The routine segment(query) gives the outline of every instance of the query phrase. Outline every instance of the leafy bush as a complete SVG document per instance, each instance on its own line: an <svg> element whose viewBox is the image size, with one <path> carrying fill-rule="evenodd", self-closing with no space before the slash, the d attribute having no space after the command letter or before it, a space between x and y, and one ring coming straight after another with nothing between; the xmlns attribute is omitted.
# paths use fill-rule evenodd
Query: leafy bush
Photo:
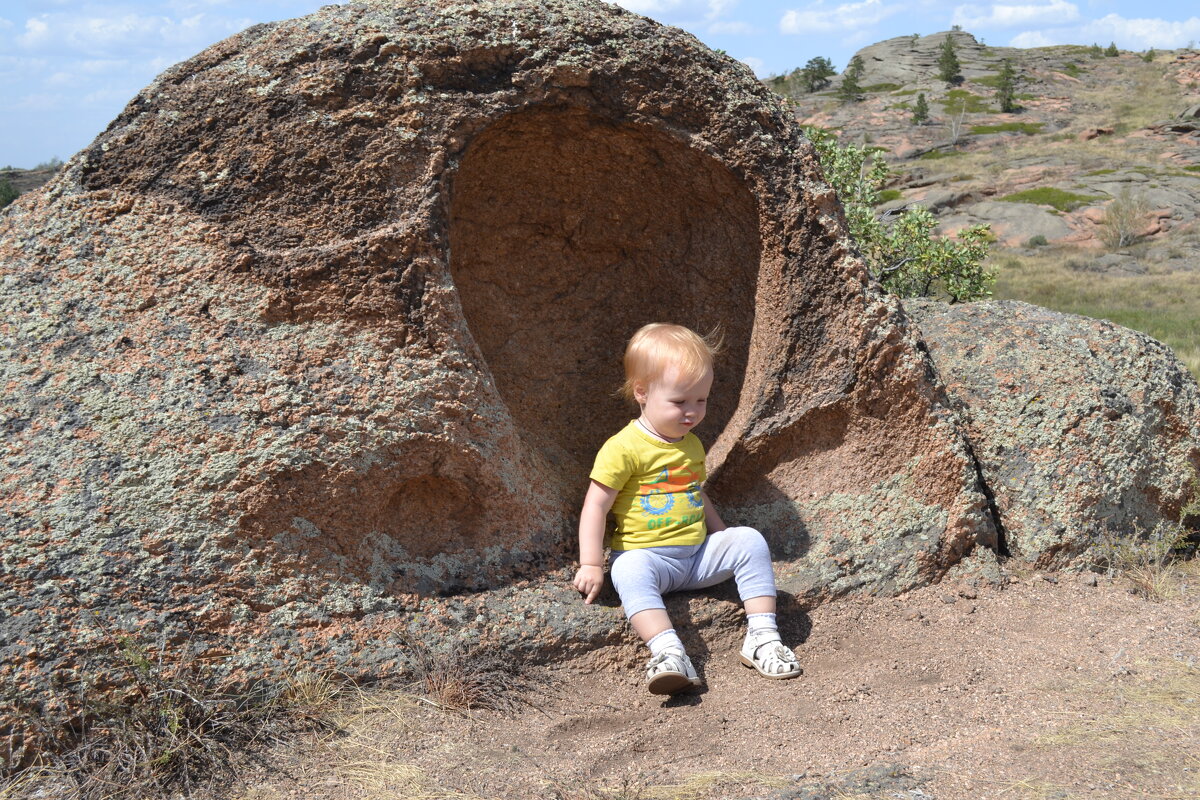
<svg viewBox="0 0 1200 800"><path fill-rule="evenodd" d="M806 134L815 147L826 179L836 191L845 211L850 233L872 274L887 291L902 297L925 296L942 296L955 303L989 297L996 274L982 267L992 236L987 225L973 226L958 232L957 240L933 235L936 221L929 211L919 206L909 208L888 224L877 217L873 207L880 202L881 188L888 177L888 168L878 155L861 146L841 146L833 133L819 128L805 127Z"/></svg>
<svg viewBox="0 0 1200 800"><path fill-rule="evenodd" d="M1070 211L1099 199L1100 197L1077 194L1053 187L1042 187L1035 189L1027 190L998 198L1002 201L1026 203L1051 206L1062 212Z"/></svg>
<svg viewBox="0 0 1200 800"><path fill-rule="evenodd" d="M975 134L986 134L1012 132L1018 132L1027 135L1033 135L1041 133L1045 123L1010 122L991 125L984 125L974 126L970 129L970 133Z"/></svg>
<svg viewBox="0 0 1200 800"><path fill-rule="evenodd" d="M1027 240L1026 245L1029 248L1047 246L1049 243L1046 237L1042 234L1038 234Z"/></svg>
<svg viewBox="0 0 1200 800"><path fill-rule="evenodd" d="M5 177L0 177L0 209L3 209L13 202L20 194L20 193L12 184L6 175Z"/></svg>
<svg viewBox="0 0 1200 800"><path fill-rule="evenodd" d="M1114 42L1110 42L1110 45L1105 49L1104 53L1105 57L1119 57L1119 51Z"/></svg>
<svg viewBox="0 0 1200 800"><path fill-rule="evenodd" d="M1112 249L1128 246L1138 240L1140 230L1144 227L1149 207L1142 195L1135 195L1125 186L1106 206L1101 223L1100 239Z"/></svg>

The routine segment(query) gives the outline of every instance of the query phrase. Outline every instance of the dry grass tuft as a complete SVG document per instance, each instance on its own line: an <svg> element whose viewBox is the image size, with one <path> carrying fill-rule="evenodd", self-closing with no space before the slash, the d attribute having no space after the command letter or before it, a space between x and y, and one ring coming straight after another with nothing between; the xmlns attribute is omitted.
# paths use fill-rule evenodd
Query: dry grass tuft
<svg viewBox="0 0 1200 800"><path fill-rule="evenodd" d="M524 705L531 705L530 695L545 687L529 673L508 653L459 644L443 650L435 650L419 642L410 642L408 648L409 666L414 676L413 689L427 701L442 709L460 711L488 710L509 713Z"/></svg>
<svg viewBox="0 0 1200 800"><path fill-rule="evenodd" d="M1039 737L1039 744L1050 747L1081 747L1094 754L1102 754L1096 778L1114 784L1114 791L1153 797L1200 797L1200 758L1196 754L1200 745L1200 667L1191 661L1171 660L1138 664L1135 670L1124 672L1118 681L1078 687L1079 691L1105 698L1112 711L1083 723L1077 723Z"/></svg>

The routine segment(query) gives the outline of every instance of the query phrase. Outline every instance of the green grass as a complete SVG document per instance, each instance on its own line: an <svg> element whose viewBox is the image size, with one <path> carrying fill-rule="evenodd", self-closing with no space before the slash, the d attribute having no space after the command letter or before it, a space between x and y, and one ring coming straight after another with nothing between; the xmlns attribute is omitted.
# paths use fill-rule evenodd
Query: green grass
<svg viewBox="0 0 1200 800"><path fill-rule="evenodd" d="M919 89L906 89L908 90L894 91L892 93L893 96L908 96L915 95L919 93Z"/></svg>
<svg viewBox="0 0 1200 800"><path fill-rule="evenodd" d="M947 112L957 113L965 107L967 113L985 113L991 111L988 100L963 89L954 89L949 91L946 98L938 101Z"/></svg>
<svg viewBox="0 0 1200 800"><path fill-rule="evenodd" d="M885 82L864 87L862 87L862 91L870 93L883 92L892 92L903 87L899 84Z"/></svg>
<svg viewBox="0 0 1200 800"><path fill-rule="evenodd" d="M1183 167L1183 170L1190 172L1200 172L1200 165L1190 165Z"/></svg>
<svg viewBox="0 0 1200 800"><path fill-rule="evenodd" d="M897 189L886 189L879 192L877 205L900 199L903 196L901 191Z"/></svg>
<svg viewBox="0 0 1200 800"><path fill-rule="evenodd" d="M994 89L998 88L1000 83L1000 78L999 74L993 74L970 79L970 82Z"/></svg>
<svg viewBox="0 0 1200 800"><path fill-rule="evenodd" d="M1045 123L1009 122L997 124L973 126L970 130L970 134L989 134L996 133L1017 132L1026 135L1033 135L1041 133Z"/></svg>
<svg viewBox="0 0 1200 800"><path fill-rule="evenodd" d="M1118 171L1110 168L1103 168L1086 173L1086 176L1099 176L1113 174Z"/></svg>
<svg viewBox="0 0 1200 800"><path fill-rule="evenodd" d="M960 151L954 150L945 151L941 150L933 150L923 154L918 158L921 160L935 160L954 157L958 157L964 155Z"/></svg>
<svg viewBox="0 0 1200 800"><path fill-rule="evenodd" d="M1068 62L1063 65L1061 71L1066 74L1072 77L1079 77L1084 71L1079 65L1073 62Z"/></svg>
<svg viewBox="0 0 1200 800"><path fill-rule="evenodd" d="M1077 194L1053 187L1041 187L1004 196L998 199L1007 202L1016 202L1043 205L1049 205L1062 212L1067 212L1096 200L1104 199L1102 197Z"/></svg>
<svg viewBox="0 0 1200 800"><path fill-rule="evenodd" d="M997 299L1017 299L1059 311L1103 319L1147 334L1169 345L1194 376L1200 377L1200 327L1195 323L1200 317L1200 273L1182 272L1128 276L1111 276L1070 268L1096 256L1090 253L1050 249L1046 252L1020 258L1000 258L993 295Z"/></svg>

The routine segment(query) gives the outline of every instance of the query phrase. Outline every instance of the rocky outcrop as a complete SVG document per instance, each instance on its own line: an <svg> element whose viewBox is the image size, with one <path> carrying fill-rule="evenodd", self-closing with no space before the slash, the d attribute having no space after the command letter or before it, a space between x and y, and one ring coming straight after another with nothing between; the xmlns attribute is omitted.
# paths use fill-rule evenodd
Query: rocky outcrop
<svg viewBox="0 0 1200 800"><path fill-rule="evenodd" d="M1195 381L1169 349L1148 336L1099 320L1059 313L1013 301L953 305L916 300L904 304L919 326L934 361L965 424L985 482L995 502L1007 552L1041 566L1086 565L1096 550L1127 536L1148 533L1162 522L1179 520L1181 506L1195 488L1196 469L1200 466L1200 398Z"/></svg>
<svg viewBox="0 0 1200 800"><path fill-rule="evenodd" d="M864 70L858 84L865 87L882 84L894 84L898 86L933 84L945 85L938 79L939 71L938 60L947 37L951 40L961 65L963 77L968 79L992 74L998 71L1004 59L1013 57L1018 51L1014 48L985 47L969 32L951 30L923 36L899 36L861 48L855 55L862 59Z"/></svg>
<svg viewBox="0 0 1200 800"><path fill-rule="evenodd" d="M934 580L995 531L966 446L931 368L896 301L879 294L849 246L840 210L796 124L745 67L685 35L603 2L425 3L349 2L298 20L256 26L165 72L47 186L18 200L1 220L4 449L0 676L23 697L41 696L103 648L88 620L118 631L153 630L169 655L187 651L247 679L302 662L370 672L402 664L406 636L438 643L452 636L544 654L616 636L616 611L578 606L562 581L592 452L630 413L613 397L624 340L640 324L662 318L724 331L726 343L708 421L710 490L728 520L760 525L774 544L784 588L809 602L853 590L897 592ZM17 761L29 742L9 742Z"/></svg>

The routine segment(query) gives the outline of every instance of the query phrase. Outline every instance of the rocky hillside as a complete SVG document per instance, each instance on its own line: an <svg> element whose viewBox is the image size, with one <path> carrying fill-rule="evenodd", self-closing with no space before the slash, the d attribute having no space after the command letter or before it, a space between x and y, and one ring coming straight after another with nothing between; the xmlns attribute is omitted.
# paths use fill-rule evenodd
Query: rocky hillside
<svg viewBox="0 0 1200 800"><path fill-rule="evenodd" d="M842 75L818 93L806 94L794 78L784 77L767 82L790 99L800 122L841 130L843 141L877 146L897 174L882 211L918 203L933 210L947 233L975 223L990 223L1001 247L1020 253L1046 244L1080 250L1080 268L1119 276L1195 270L1200 263L1200 238L1196 223L1200 194L1200 51L1124 52L1109 58L1084 45L1023 49L987 46L965 31L884 40L859 51L865 69L858 82L865 89L861 102L842 103L837 94ZM1010 59L1020 76L1017 113L1001 113L996 98L1000 67ZM954 40L963 81L953 87L938 78L937 58L946 36ZM1125 242L1106 242L1114 226L1104 224L1117 199L1133 209ZM911 121L919 93L927 98L931 119L919 125Z"/></svg>

